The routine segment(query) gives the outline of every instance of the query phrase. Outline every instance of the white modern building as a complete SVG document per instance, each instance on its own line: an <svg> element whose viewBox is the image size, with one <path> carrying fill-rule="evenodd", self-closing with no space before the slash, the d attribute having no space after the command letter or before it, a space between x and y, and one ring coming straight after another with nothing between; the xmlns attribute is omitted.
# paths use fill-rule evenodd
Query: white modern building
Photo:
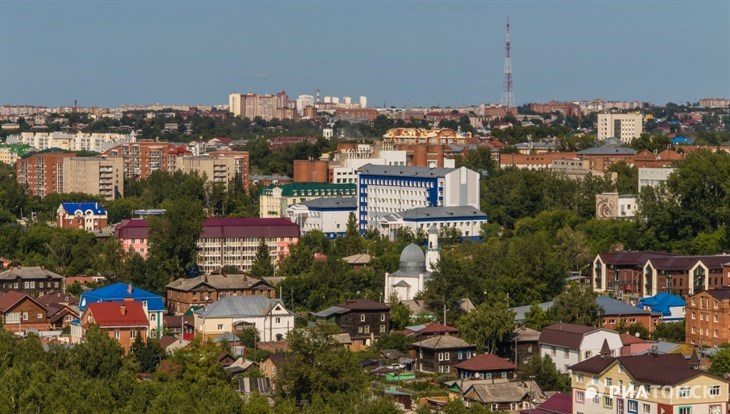
<svg viewBox="0 0 730 414"><path fill-rule="evenodd" d="M294 205L288 208L286 213L288 218L293 222L298 224L302 235L315 230L322 232L329 238L334 239L340 236L344 236L349 218L351 214L356 214L357 208L357 203L355 198L320 198L302 202Z"/></svg>
<svg viewBox="0 0 730 414"><path fill-rule="evenodd" d="M644 186L650 186L656 188L667 181L669 176L675 169L670 167L656 168L643 167L638 169L638 189L640 193Z"/></svg>
<svg viewBox="0 0 730 414"><path fill-rule="evenodd" d="M464 167L458 168L438 168L403 166L386 166L367 164L358 170L357 188L358 206L358 219L361 232L377 227L380 219L384 216L400 213L416 208L431 207L463 207L470 206L479 209L479 174Z"/></svg>
<svg viewBox="0 0 730 414"><path fill-rule="evenodd" d="M635 216L638 210L638 204L636 195L630 194L620 194L614 192L610 193L602 193L596 195L596 219L616 219L631 218Z"/></svg>
<svg viewBox="0 0 730 414"><path fill-rule="evenodd" d="M7 137L6 143L11 144L27 144L39 150L43 150L51 148L57 148L70 151L92 151L101 153L113 147L118 145L136 142L136 136L134 132L129 134L107 133L87 133L79 132L74 134L59 132L24 132L17 135L11 135Z"/></svg>
<svg viewBox="0 0 730 414"><path fill-rule="evenodd" d="M633 139L638 138L643 131L643 115L639 113L618 114L608 113L599 113L597 121L597 139L601 141L607 138L614 137L619 139L626 144L630 144Z"/></svg>
<svg viewBox="0 0 730 414"><path fill-rule="evenodd" d="M409 229L414 235L420 231L425 232L434 227L437 232L450 229L457 230L463 239L469 239L476 240L480 239L481 226L488 222L488 217L477 208L470 206L458 207L420 207L400 213L387 214L379 217L374 226L380 234L392 240L396 237L399 228Z"/></svg>
<svg viewBox="0 0 730 414"><path fill-rule="evenodd" d="M284 340L290 331L294 329L294 314L287 310L280 299L271 299L258 295L251 295L247 296L227 296L195 312L195 335L204 341L216 338L226 333L238 333L249 327L255 327L259 334L260 340L266 342Z"/></svg>
<svg viewBox="0 0 730 414"><path fill-rule="evenodd" d="M360 108L367 108L367 97L365 96L359 96L359 104Z"/></svg>
<svg viewBox="0 0 730 414"><path fill-rule="evenodd" d="M569 373L568 367L600 354L601 348L606 340L612 356L619 356L623 345L619 333L606 329L572 324L556 323L545 328L541 331L539 339L540 355L544 357L549 356L560 373Z"/></svg>
<svg viewBox="0 0 730 414"><path fill-rule="evenodd" d="M407 165L407 152L404 150L386 150L367 144L359 144L354 148L344 149L336 153L331 163L332 175L332 182L336 184L347 183L356 183L357 179L358 169L368 164L379 165L387 165L403 166ZM453 167L454 160L443 160L453 163L449 166Z"/></svg>
<svg viewBox="0 0 730 414"><path fill-rule="evenodd" d="M308 95L304 94L306 95L299 95L297 99L296 100L296 109L299 115L302 116L303 114L304 109L308 106L314 106L315 104L315 100L313 96L312 95Z"/></svg>

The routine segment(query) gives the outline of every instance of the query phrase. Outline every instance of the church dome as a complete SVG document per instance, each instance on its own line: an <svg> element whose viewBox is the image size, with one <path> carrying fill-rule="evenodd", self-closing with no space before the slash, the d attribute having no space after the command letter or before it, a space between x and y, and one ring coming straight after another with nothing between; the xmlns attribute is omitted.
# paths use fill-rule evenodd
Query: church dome
<svg viewBox="0 0 730 414"><path fill-rule="evenodd" d="M422 249L417 244L412 243L405 247L400 256L399 271L407 273L426 273L426 268L425 255Z"/></svg>

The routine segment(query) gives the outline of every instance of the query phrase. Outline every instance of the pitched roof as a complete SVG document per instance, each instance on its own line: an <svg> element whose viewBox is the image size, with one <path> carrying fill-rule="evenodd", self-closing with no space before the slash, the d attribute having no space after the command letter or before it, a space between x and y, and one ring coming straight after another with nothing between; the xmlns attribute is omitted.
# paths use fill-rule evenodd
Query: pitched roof
<svg viewBox="0 0 730 414"><path fill-rule="evenodd" d="M270 299L263 296L255 295L247 296L227 296L222 298L216 302L208 305L197 311L198 315L203 318L223 318L230 317L261 316L269 314L276 306L280 306L282 310L290 313L284 306L280 299Z"/></svg>
<svg viewBox="0 0 730 414"><path fill-rule="evenodd" d="M288 219L282 218L212 218L204 221L200 238L266 238L299 237L299 226ZM115 230L116 238L131 239L137 238L144 239L148 238L149 225L145 219L124 220Z"/></svg>
<svg viewBox="0 0 730 414"><path fill-rule="evenodd" d="M332 195L346 195L350 194L354 195L356 191L356 185L353 183L339 184L319 182L295 182L281 185L270 185L260 189L259 194L270 194L275 188L280 188L282 192L281 196L294 196L315 195L319 196Z"/></svg>
<svg viewBox="0 0 730 414"><path fill-rule="evenodd" d="M471 386L464 394L465 396L474 397L485 404L498 403L519 402L527 397L531 400L536 398L543 393L535 381L530 380L522 382L506 382L490 384L479 383Z"/></svg>
<svg viewBox="0 0 730 414"><path fill-rule="evenodd" d="M512 370L516 369L516 366L507 360L492 354L480 354L474 356L471 358L454 365L454 366L460 370L475 371L481 371Z"/></svg>
<svg viewBox="0 0 730 414"><path fill-rule="evenodd" d="M630 148L613 145L604 145L599 147L595 147L580 151L577 152L577 155L633 155L636 154L636 151Z"/></svg>
<svg viewBox="0 0 730 414"><path fill-rule="evenodd" d="M532 305L526 305L522 306L518 306L510 309L515 313L515 321L520 322L526 320L526 315L529 311ZM543 311L548 311L553 305L553 301L548 301L550 302L545 302L537 304Z"/></svg>
<svg viewBox="0 0 730 414"><path fill-rule="evenodd" d="M210 275L203 275L193 278L179 278L168 284L166 287L178 290L192 290L203 284L207 285L215 289L248 289L260 285L264 285L268 287L273 287L268 283L260 279L249 276L245 274L229 274L217 275L214 274Z"/></svg>
<svg viewBox="0 0 730 414"><path fill-rule="evenodd" d="M357 169L361 174L366 175L396 176L413 177L427 177L429 178L442 177L456 170L456 168L434 168L410 166L388 166L367 164Z"/></svg>
<svg viewBox="0 0 730 414"><path fill-rule="evenodd" d="M408 210L401 213L403 220L410 221L423 221L443 219L487 219L487 215L475 207L469 206L459 206L455 207L421 207Z"/></svg>
<svg viewBox="0 0 730 414"><path fill-rule="evenodd" d="M598 255L606 265L617 265L622 266L631 265L639 267L643 266L648 259L667 257L671 256L671 254L665 253L639 251L621 251L617 252L602 253Z"/></svg>
<svg viewBox="0 0 730 414"><path fill-rule="evenodd" d="M468 343L462 339L452 335L436 335L420 341L415 342L409 347L412 348L445 349L466 348L474 348L475 346Z"/></svg>
<svg viewBox="0 0 730 414"><path fill-rule="evenodd" d="M363 265L371 263L371 256L367 254L361 253L345 257L341 259L350 265Z"/></svg>
<svg viewBox="0 0 730 414"><path fill-rule="evenodd" d="M79 308L83 311L90 303L99 302L120 302L127 298L131 298L138 302L147 302L147 309L150 311L164 311L166 310L162 296L158 295L122 282L118 282L101 288L86 292L80 297Z"/></svg>
<svg viewBox="0 0 730 414"><path fill-rule="evenodd" d="M657 385L675 385L703 373L691 368L686 358L680 354L647 354L615 357L606 357L596 356L578 363L570 367L571 370L595 374L599 374L616 363L621 363L626 372L637 381Z"/></svg>
<svg viewBox="0 0 730 414"><path fill-rule="evenodd" d="M412 329L413 327L406 327L405 329L415 330L414 331L420 334L440 334L445 333L454 334L459 332L458 329L453 327L436 322L429 322L424 325L421 329L416 330Z"/></svg>
<svg viewBox="0 0 730 414"><path fill-rule="evenodd" d="M721 301L730 299L730 288L714 288L716 289L711 289L707 291L708 294Z"/></svg>
<svg viewBox="0 0 730 414"><path fill-rule="evenodd" d="M339 307L353 311L370 310L390 310L390 305L382 303L367 299L355 299L353 300L347 300L346 302L335 305L335 306Z"/></svg>
<svg viewBox="0 0 730 414"><path fill-rule="evenodd" d="M608 296L598 296L596 299L597 304L604 309L604 316L631 315L650 315L651 311L636 307L612 298Z"/></svg>
<svg viewBox="0 0 730 414"><path fill-rule="evenodd" d="M658 312L666 316L671 315L670 307L682 307L686 306L686 301L679 296L667 293L659 293L657 295L640 299L636 307L649 307L654 312Z"/></svg>
<svg viewBox="0 0 730 414"><path fill-rule="evenodd" d="M572 411L572 398L570 394L556 393L551 396L545 401L537 406L536 408L523 411L520 413L537 414L547 414L551 413L558 414L570 414Z"/></svg>
<svg viewBox="0 0 730 414"><path fill-rule="evenodd" d="M357 199L354 197L332 197L328 198L319 198L301 202L300 204L307 206L309 210L355 210L357 207Z"/></svg>
<svg viewBox="0 0 730 414"><path fill-rule="evenodd" d="M646 341L640 338L630 334L626 333L621 333L620 336L621 341L624 346L639 343L644 343L648 341Z"/></svg>
<svg viewBox="0 0 730 414"><path fill-rule="evenodd" d="M45 306L52 304L58 304L64 302L70 304L78 304L78 297L76 297L67 293L59 292L52 292L36 298L36 301L41 304Z"/></svg>
<svg viewBox="0 0 730 414"><path fill-rule="evenodd" d="M103 207L100 206L99 203L93 202L65 202L61 203L61 207L65 210L67 214L73 215L78 211L85 215L87 211L91 211L94 215L105 215L107 214Z"/></svg>
<svg viewBox="0 0 730 414"><path fill-rule="evenodd" d="M21 266L17 267L12 267L0 273L0 280L33 279L49 279L55 281L60 281L64 280L64 277L56 273L50 271L40 266L24 267Z"/></svg>
<svg viewBox="0 0 730 414"><path fill-rule="evenodd" d="M0 311L5 312L11 309L19 303L26 298L30 298L29 296L20 292L16 291L7 291L4 295L0 296Z"/></svg>
<svg viewBox="0 0 730 414"><path fill-rule="evenodd" d="M539 342L544 344L564 346L573 349L579 348L584 335L588 333L596 330L596 328L581 325L558 323L556 323L542 329L540 336Z"/></svg>
<svg viewBox="0 0 730 414"><path fill-rule="evenodd" d="M92 314L94 323L102 327L149 327L149 322L141 303L132 301L124 302L107 302L89 303L87 311Z"/></svg>

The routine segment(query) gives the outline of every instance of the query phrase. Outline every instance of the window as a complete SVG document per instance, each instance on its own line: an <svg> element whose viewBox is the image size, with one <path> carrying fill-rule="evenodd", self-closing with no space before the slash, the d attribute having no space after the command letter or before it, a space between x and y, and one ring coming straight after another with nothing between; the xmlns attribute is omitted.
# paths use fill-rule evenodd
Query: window
<svg viewBox="0 0 730 414"><path fill-rule="evenodd" d="M380 325L379 327L379 331L381 334L386 332L386 326L384 325Z"/></svg>
<svg viewBox="0 0 730 414"><path fill-rule="evenodd" d="M507 379L507 373L506 371L501 373L501 378L503 379Z"/></svg>
<svg viewBox="0 0 730 414"><path fill-rule="evenodd" d="M217 330L223 330L223 324L218 324L217 326Z"/></svg>
<svg viewBox="0 0 730 414"><path fill-rule="evenodd" d="M576 382L578 382L582 383L584 381L584 377L583 373L577 373L576 376Z"/></svg>
<svg viewBox="0 0 730 414"><path fill-rule="evenodd" d="M114 336L116 340L119 340L120 338L120 331L116 330L115 332L114 330Z"/></svg>
<svg viewBox="0 0 730 414"><path fill-rule="evenodd" d="M24 312L22 313L23 321L28 321L29 317L29 316L28 312Z"/></svg>
<svg viewBox="0 0 730 414"><path fill-rule="evenodd" d="M709 408L709 414L721 414L722 405L710 405Z"/></svg>
<svg viewBox="0 0 730 414"><path fill-rule="evenodd" d="M445 354L444 352L444 360L449 361L450 359L450 352L446 352Z"/></svg>
<svg viewBox="0 0 730 414"><path fill-rule="evenodd" d="M438 359L439 361L443 361L444 359L444 354L442 353L438 353Z"/></svg>
<svg viewBox="0 0 730 414"><path fill-rule="evenodd" d="M462 352L458 352L457 354L457 358L458 360L462 360L463 358L463 354Z"/></svg>
<svg viewBox="0 0 730 414"><path fill-rule="evenodd" d="M364 333L366 334L370 333L370 327L369 325L365 325L364 328Z"/></svg>
<svg viewBox="0 0 730 414"><path fill-rule="evenodd" d="M720 386L718 385L713 385L715 386L711 386L710 389L709 394L712 396L719 396L720 394Z"/></svg>
<svg viewBox="0 0 730 414"><path fill-rule="evenodd" d="M137 334L137 331L133 331L135 330L131 331L130 332L130 336L131 338L135 338Z"/></svg>
<svg viewBox="0 0 730 414"><path fill-rule="evenodd" d="M585 396L583 391L576 391L575 397L575 401L578 402L583 403L584 401Z"/></svg>
<svg viewBox="0 0 730 414"><path fill-rule="evenodd" d="M691 406L688 406L684 407L679 407L679 414L691 414L692 408Z"/></svg>
<svg viewBox="0 0 730 414"><path fill-rule="evenodd" d="M612 408L613 406L613 398L606 396L604 396L603 399L603 406L606 408Z"/></svg>
<svg viewBox="0 0 730 414"><path fill-rule="evenodd" d="M42 313L37 313L37 319L42 319L43 317Z"/></svg>
<svg viewBox="0 0 730 414"><path fill-rule="evenodd" d="M600 397L599 395L595 395L592 399L593 404L599 404L600 402Z"/></svg>
<svg viewBox="0 0 730 414"><path fill-rule="evenodd" d="M385 320L385 314L383 314L385 313L381 314L380 319L381 322L384 322Z"/></svg>
<svg viewBox="0 0 730 414"><path fill-rule="evenodd" d="M155 320L156 322L156 315L155 313L151 313L150 316L150 320L154 322Z"/></svg>
<svg viewBox="0 0 730 414"><path fill-rule="evenodd" d="M564 350L564 357L567 358L569 357L569 350L570 349L566 348Z"/></svg>
<svg viewBox="0 0 730 414"><path fill-rule="evenodd" d="M592 379L591 382L593 385L597 385L599 380L598 381L598 376L594 375L593 377L592 375Z"/></svg>
<svg viewBox="0 0 730 414"><path fill-rule="evenodd" d="M651 405L646 403L643 403L642 406L642 410L644 414L650 414L651 410Z"/></svg>
<svg viewBox="0 0 730 414"><path fill-rule="evenodd" d="M365 315L363 314L360 315L360 320L361 322L365 322Z"/></svg>
<svg viewBox="0 0 730 414"><path fill-rule="evenodd" d="M612 386L612 378L608 377L606 377L605 380L605 385L608 387Z"/></svg>
<svg viewBox="0 0 730 414"><path fill-rule="evenodd" d="M628 412L631 413L637 413L638 411L638 401L634 400L628 400L627 409Z"/></svg>
<svg viewBox="0 0 730 414"><path fill-rule="evenodd" d="M682 398L689 398L691 394L690 391L690 387L681 387L679 390L679 397Z"/></svg>
<svg viewBox="0 0 730 414"><path fill-rule="evenodd" d="M589 359L591 356L591 351L585 351L584 355L584 359Z"/></svg>

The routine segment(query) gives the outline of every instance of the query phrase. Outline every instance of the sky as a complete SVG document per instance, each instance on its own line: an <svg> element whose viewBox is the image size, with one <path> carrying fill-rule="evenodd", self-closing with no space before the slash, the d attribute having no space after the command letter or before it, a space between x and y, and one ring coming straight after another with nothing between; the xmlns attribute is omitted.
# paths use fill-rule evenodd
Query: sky
<svg viewBox="0 0 730 414"><path fill-rule="evenodd" d="M284 89L291 97L321 91L321 96L367 96L369 106L456 106L499 102L503 83L505 20L510 16L514 91L517 103L588 99L634 100L658 103L695 101L704 97L730 97L730 1L627 1L623 0L541 1L263 1L70 1L0 0L0 105L71 106L76 98L80 106L117 106L123 104L227 104L229 92L275 93Z"/></svg>

